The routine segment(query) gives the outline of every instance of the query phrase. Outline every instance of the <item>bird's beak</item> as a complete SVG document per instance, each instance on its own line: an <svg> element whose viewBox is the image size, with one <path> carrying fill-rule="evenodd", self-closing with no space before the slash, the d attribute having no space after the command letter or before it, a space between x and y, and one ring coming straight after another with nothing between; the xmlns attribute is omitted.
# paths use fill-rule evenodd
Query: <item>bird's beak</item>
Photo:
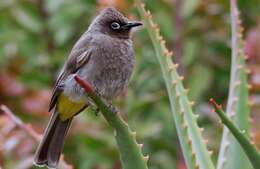
<svg viewBox="0 0 260 169"><path fill-rule="evenodd" d="M129 22L121 27L124 29L130 29L134 27L137 27L143 25L141 22L137 21L129 21Z"/></svg>

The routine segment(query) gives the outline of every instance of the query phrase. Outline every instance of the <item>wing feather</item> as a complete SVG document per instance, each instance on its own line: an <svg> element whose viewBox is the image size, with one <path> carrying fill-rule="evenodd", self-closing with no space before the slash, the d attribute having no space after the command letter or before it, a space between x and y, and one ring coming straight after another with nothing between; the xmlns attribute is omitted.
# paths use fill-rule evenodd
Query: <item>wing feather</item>
<svg viewBox="0 0 260 169"><path fill-rule="evenodd" d="M70 54L68 59L60 73L55 83L50 102L49 107L49 111L50 111L55 107L57 100L58 97L63 90L64 86L64 82L69 75L77 72L82 66L87 64L91 56L91 49L88 44L89 44L90 38L81 38L76 44L73 48L71 54ZM86 39L87 39L89 40L87 41Z"/></svg>

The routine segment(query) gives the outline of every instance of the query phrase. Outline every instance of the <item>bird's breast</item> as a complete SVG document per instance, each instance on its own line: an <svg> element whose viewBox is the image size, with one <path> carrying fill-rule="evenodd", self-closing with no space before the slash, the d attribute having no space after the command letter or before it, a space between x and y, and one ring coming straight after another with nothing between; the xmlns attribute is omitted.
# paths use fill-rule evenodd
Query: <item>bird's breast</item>
<svg viewBox="0 0 260 169"><path fill-rule="evenodd" d="M135 60L132 46L131 42L127 41L122 41L124 42L113 42L111 43L107 46L102 49L101 50L97 66L99 68L98 73L95 77L94 85L99 89L101 94L106 98L110 99L115 97L120 94L127 85L132 73Z"/></svg>
<svg viewBox="0 0 260 169"><path fill-rule="evenodd" d="M88 63L76 72L80 77L88 81L105 99L109 100L113 99L121 93L127 85L132 73L135 60L134 54L131 41L115 41L103 38L98 38L104 40L100 41L96 40L92 47L93 50L92 55ZM70 99L77 102L84 97L84 92L79 88L72 76L67 78L65 87L64 91L65 95L70 96Z"/></svg>

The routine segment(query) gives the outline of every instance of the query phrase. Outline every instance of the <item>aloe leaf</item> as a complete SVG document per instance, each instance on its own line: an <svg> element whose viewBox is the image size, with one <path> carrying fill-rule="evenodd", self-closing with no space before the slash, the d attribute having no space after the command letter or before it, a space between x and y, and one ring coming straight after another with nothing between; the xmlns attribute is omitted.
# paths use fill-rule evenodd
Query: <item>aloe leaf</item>
<svg viewBox="0 0 260 169"><path fill-rule="evenodd" d="M254 146L254 145L250 143L249 139L245 136L245 131L243 130L238 129L235 125L227 116L222 109L222 107L216 103L213 99L210 99L210 101L214 107L216 112L220 118L222 122L231 132L237 140L243 149L247 156L250 160L252 165L253 165L254 169L258 169L260 165L260 154Z"/></svg>
<svg viewBox="0 0 260 169"><path fill-rule="evenodd" d="M100 110L103 115L109 124L114 128L115 132L115 136L119 150L122 163L123 169L148 169L147 165L148 157L149 156L143 156L142 151L141 153L142 144L138 144L136 141L136 133L131 131L127 123L118 115L111 111L111 108L110 108L105 104L101 98L97 96L95 92L92 89L91 85L86 81L82 80L79 76L75 76L75 79L80 86L84 89L88 97L92 99Z"/></svg>
<svg viewBox="0 0 260 169"><path fill-rule="evenodd" d="M137 7L146 27L154 46L156 53L157 58L159 62L166 86L168 94L170 101L172 113L174 118L180 143L187 167L190 169L198 168L203 169L215 169L211 160L209 151L208 151L205 143L202 138L201 131L202 129L199 128L196 121L197 117L193 112L192 109L193 102L189 101L187 94L188 90L184 88L182 83L183 77L178 75L176 69L178 65L172 63L172 52L168 51L165 45L165 42L160 34L158 25L153 22L152 17L150 11L146 11L143 4L137 2Z"/></svg>
<svg viewBox="0 0 260 169"><path fill-rule="evenodd" d="M242 29L241 22L239 18L239 12L236 4L236 0L230 0L231 8L231 18L232 40L232 53L231 70L231 74L229 92L227 108L226 109L227 115L235 123L238 128L245 131L247 136L250 128L249 119L248 93L247 73L245 67L245 55L243 50L244 46L242 38ZM229 130L225 127L223 132L217 166L217 169L251 169L252 167L249 162L246 156L241 147L234 137L231 134Z"/></svg>

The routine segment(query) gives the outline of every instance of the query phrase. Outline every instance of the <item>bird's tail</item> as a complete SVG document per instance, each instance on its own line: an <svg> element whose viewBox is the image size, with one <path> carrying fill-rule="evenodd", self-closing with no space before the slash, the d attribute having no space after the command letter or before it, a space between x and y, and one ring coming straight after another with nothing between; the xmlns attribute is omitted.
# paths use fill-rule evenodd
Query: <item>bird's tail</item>
<svg viewBox="0 0 260 169"><path fill-rule="evenodd" d="M39 145L35 154L34 163L39 166L46 166L49 168L57 168L57 167L61 153L64 143L65 137L69 129L72 119L72 118L65 121L61 121L57 112L54 112L45 131L41 142Z"/></svg>

